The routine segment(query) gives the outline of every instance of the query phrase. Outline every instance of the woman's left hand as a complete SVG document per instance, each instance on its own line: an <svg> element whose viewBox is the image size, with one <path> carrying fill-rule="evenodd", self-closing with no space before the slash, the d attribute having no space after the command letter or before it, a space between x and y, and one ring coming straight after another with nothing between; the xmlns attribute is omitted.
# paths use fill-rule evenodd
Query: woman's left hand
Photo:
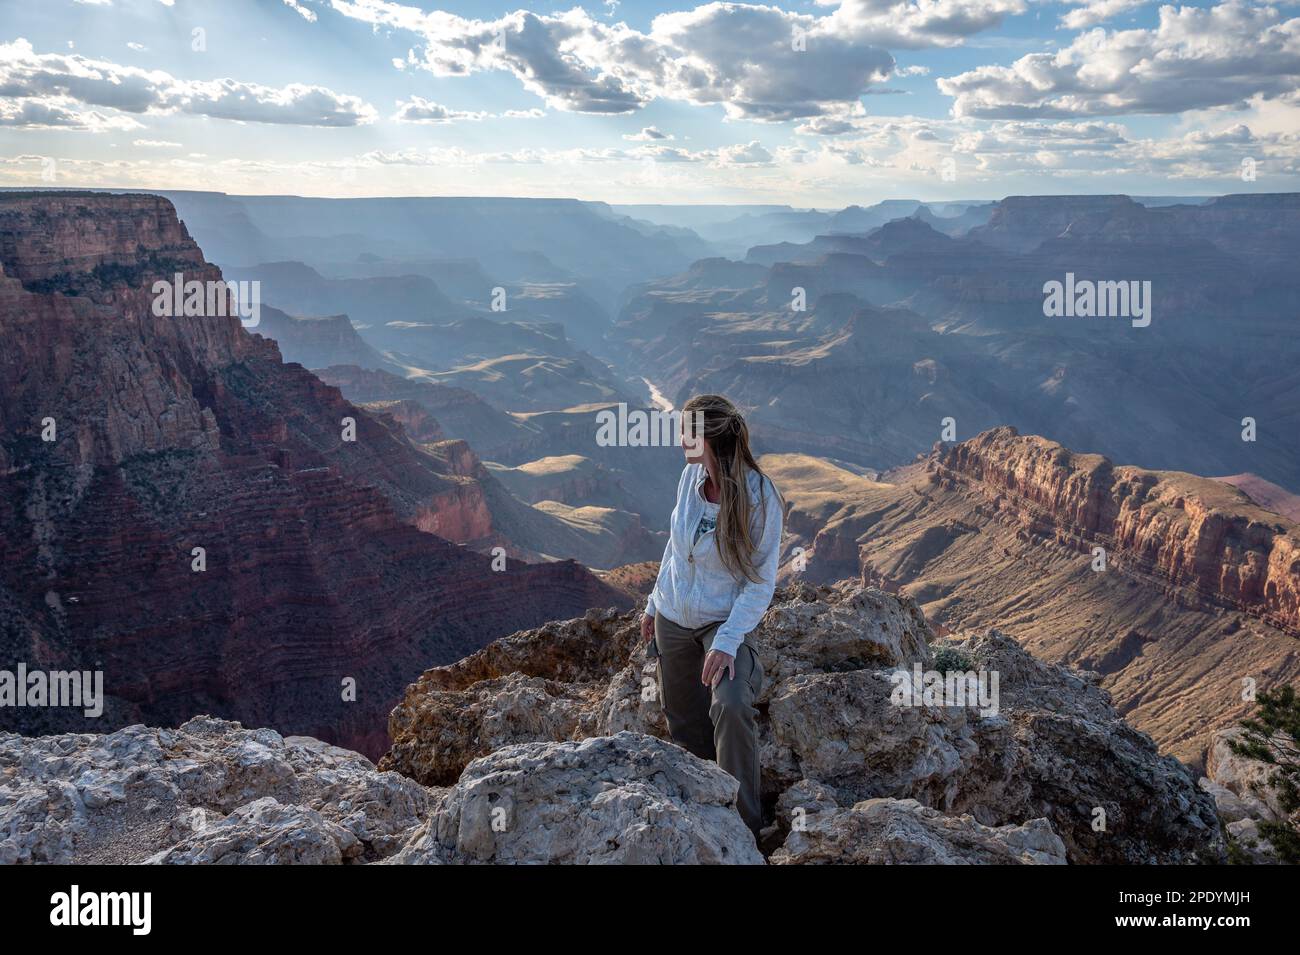
<svg viewBox="0 0 1300 955"><path fill-rule="evenodd" d="M703 684L713 688L721 681L724 671L728 674L728 679L734 679L735 672L734 668L735 656L720 651L712 650L706 655L701 678Z"/></svg>

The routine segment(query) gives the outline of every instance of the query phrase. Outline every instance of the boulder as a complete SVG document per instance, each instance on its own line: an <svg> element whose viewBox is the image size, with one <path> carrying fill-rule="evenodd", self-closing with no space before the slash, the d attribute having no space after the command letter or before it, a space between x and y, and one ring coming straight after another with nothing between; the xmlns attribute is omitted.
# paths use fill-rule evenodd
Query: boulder
<svg viewBox="0 0 1300 955"><path fill-rule="evenodd" d="M1257 820L1278 821L1286 818L1287 814L1280 804L1277 791L1267 783L1277 771L1277 766L1234 753L1230 744L1240 739L1245 731L1240 726L1223 729L1215 734L1209 748L1206 767L1208 779L1219 787L1235 796L1246 816ZM1225 804L1226 815L1232 815L1235 807L1229 799Z"/></svg>
<svg viewBox="0 0 1300 955"><path fill-rule="evenodd" d="M596 737L577 742L544 742L507 746L470 763L428 822L389 863L759 864L764 860L736 809L737 781L718 767L660 739L627 732L608 737Z"/></svg>
<svg viewBox="0 0 1300 955"><path fill-rule="evenodd" d="M235 723L200 716L173 730L130 726L108 734L71 734L33 738L0 733L0 863L267 862L370 862L395 852L424 821L437 794L396 773L380 772L362 755L305 737L284 737L270 729L247 730Z"/></svg>
<svg viewBox="0 0 1300 955"><path fill-rule="evenodd" d="M317 811L299 805L283 805L270 795L237 808L227 816L207 821L200 810L177 818L178 844L149 857L147 864L340 864L358 859L364 848L354 832L325 818Z"/></svg>
<svg viewBox="0 0 1300 955"><path fill-rule="evenodd" d="M1207 777L1200 780L1200 787L1213 798L1227 834L1233 845L1242 851L1249 860L1257 864L1275 864L1279 862L1278 854L1269 840L1261 832L1260 823L1289 821L1292 826L1300 826L1300 812L1289 814L1282 807L1278 791L1268 784L1278 771L1278 766L1232 752L1231 745L1242 737L1245 731L1243 727L1235 726L1221 730L1213 736L1207 759Z"/></svg>
<svg viewBox="0 0 1300 955"><path fill-rule="evenodd" d="M914 801L881 798L862 801L847 809L836 808L811 814L772 856L772 864L863 864L886 865L913 864L1066 864L1066 848L1047 820L1039 817L1020 825L1009 825L993 828L982 825L969 815L948 815Z"/></svg>
<svg viewBox="0 0 1300 955"><path fill-rule="evenodd" d="M656 703L643 717L634 717L639 710L640 667L628 662L633 655L642 660L643 651L632 616L598 608L577 619L552 623L503 638L451 665L429 669L408 689L389 717L390 750L380 759L380 769L396 771L432 787L452 785L468 763L510 743L575 739L623 729L666 735L666 728L654 729L649 722L662 719ZM619 689L608 701L612 683Z"/></svg>
<svg viewBox="0 0 1300 955"><path fill-rule="evenodd" d="M1219 858L1224 847L1212 798L1197 787L1192 771L1172 756L1162 756L1151 738L1128 725L1114 710L1108 693L1087 676L1035 659L1012 638L994 629L956 644L980 670L999 673L1000 714L996 720L983 720L976 737L991 732L974 761L974 775L962 782L950 809L973 812L983 823L997 825L1041 816L1049 819L1064 842L1072 862L1115 864L1178 864Z"/></svg>
<svg viewBox="0 0 1300 955"><path fill-rule="evenodd" d="M947 805L954 796L949 790L977 751L964 708L894 706L890 701L894 686L888 670L854 670L846 672L800 674L783 683L771 698L768 711L770 743L763 752L763 769L773 789L782 789L800 779L813 778L833 788L841 802L883 796L924 798L928 805Z"/></svg>

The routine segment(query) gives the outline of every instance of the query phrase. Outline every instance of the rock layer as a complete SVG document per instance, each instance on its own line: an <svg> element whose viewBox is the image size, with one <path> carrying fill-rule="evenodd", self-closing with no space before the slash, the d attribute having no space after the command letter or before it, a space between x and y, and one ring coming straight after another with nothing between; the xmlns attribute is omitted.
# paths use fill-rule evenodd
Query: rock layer
<svg viewBox="0 0 1300 955"><path fill-rule="evenodd" d="M999 428L939 451L929 466L932 483L965 482L977 485L993 505L1030 532L1073 543L1084 553L1097 544L1107 547L1109 560L1121 564L1127 572L1148 576L1197 598L1242 611L1300 636L1300 531L1293 522L1259 508L1243 495L1226 492L1218 482L1189 475L1116 466L1100 455L1074 454L1053 441L1018 435L1013 428Z"/></svg>

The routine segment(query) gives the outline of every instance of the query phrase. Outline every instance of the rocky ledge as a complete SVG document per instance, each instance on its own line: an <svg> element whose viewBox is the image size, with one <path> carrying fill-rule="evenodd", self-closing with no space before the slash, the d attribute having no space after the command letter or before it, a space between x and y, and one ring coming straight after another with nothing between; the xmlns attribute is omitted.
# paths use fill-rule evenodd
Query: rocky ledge
<svg viewBox="0 0 1300 955"><path fill-rule="evenodd" d="M176 730L129 727L109 735L0 736L0 861L513 863L526 862L762 863L765 858L735 811L736 781L666 740L651 667L638 640L636 614L594 609L580 618L513 634L454 664L426 671L391 715L392 748L377 768L361 756L311 740L199 717ZM1092 677L1038 661L999 631L966 635L938 646L913 601L866 587L817 588L804 583L780 590L754 637L769 674L760 702L764 797L770 821L762 847L773 863L1188 863L1222 858L1223 840L1213 798L1176 759L1161 756L1150 738L1124 724ZM894 674L917 666L998 673L998 706L899 705Z"/></svg>
<svg viewBox="0 0 1300 955"><path fill-rule="evenodd" d="M392 854L430 813L431 791L395 773L380 773L362 755L306 737L283 737L270 729L246 730L238 724L200 716L173 730L130 726L108 734L71 734L33 738L0 733L0 863L121 863L162 862L335 863L372 861Z"/></svg>

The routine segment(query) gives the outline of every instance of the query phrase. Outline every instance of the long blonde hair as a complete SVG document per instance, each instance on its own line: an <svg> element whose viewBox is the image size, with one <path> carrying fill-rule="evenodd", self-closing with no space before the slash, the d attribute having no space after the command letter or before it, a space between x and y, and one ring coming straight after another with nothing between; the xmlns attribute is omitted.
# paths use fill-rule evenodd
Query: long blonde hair
<svg viewBox="0 0 1300 955"><path fill-rule="evenodd" d="M704 437L717 462L719 507L715 536L722 565L738 580L742 578L756 582L760 579L753 559L756 543L750 524L755 505L750 496L747 471L752 470L760 476L760 512L766 516L766 493L769 486L784 507L782 496L758 465L751 452L747 425L738 409L725 397L713 393L691 397L682 408L682 426L696 439Z"/></svg>

